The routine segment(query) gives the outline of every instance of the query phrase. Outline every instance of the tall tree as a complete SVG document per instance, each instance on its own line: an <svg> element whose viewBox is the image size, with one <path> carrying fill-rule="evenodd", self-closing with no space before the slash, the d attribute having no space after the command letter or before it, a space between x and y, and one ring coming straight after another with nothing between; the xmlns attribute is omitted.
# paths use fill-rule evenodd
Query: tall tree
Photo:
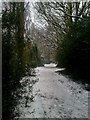
<svg viewBox="0 0 90 120"><path fill-rule="evenodd" d="M24 13L25 9L24 2L19 3L17 2L11 2L5 3L3 1L2 18L2 62L2 73L3 71L2 77L3 85L2 83L3 91L3 119L13 119L14 115L13 117L14 105L15 101L13 100L17 99L11 94L14 94L14 92L20 84L20 80L23 76L25 72L26 68L25 70L24 54L25 41L24 36Z"/></svg>

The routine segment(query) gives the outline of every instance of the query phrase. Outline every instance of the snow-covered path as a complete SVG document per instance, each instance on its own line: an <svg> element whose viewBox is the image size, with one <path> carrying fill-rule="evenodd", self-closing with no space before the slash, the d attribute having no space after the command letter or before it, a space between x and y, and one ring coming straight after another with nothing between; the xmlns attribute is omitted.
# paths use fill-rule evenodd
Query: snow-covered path
<svg viewBox="0 0 90 120"><path fill-rule="evenodd" d="M34 70L36 70L37 78L38 78L38 82L36 82L33 86L32 93L34 97L34 98L33 102L28 102L28 106L26 107L20 104L19 107L19 109L21 113L21 118L88 118L88 93L87 91L83 89L81 85L69 80L65 77L61 75L58 75L55 71L58 69L55 67L38 67ZM30 85L28 84L27 84L28 86Z"/></svg>

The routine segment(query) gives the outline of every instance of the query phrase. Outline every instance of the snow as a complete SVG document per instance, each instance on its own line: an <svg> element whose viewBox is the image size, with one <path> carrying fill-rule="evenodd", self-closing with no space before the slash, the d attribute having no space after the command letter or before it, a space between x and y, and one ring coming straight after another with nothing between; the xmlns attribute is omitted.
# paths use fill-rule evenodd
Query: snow
<svg viewBox="0 0 90 120"><path fill-rule="evenodd" d="M49 63L51 64L44 64L44 67L56 67L58 65L54 63Z"/></svg>
<svg viewBox="0 0 90 120"><path fill-rule="evenodd" d="M51 67L51 65L47 67L38 67L35 69L36 73L37 76L35 77L24 77L23 80L25 83L26 78L28 78L27 84L26 87L23 88L27 94L28 98L30 98L31 94L29 90L31 82L29 81L37 81L32 83L34 83L31 89L32 89L32 93L33 99L32 101L28 100L27 105L26 107L25 105L26 101L24 95L25 97L25 92L23 95L22 99L18 100L20 101L17 107L18 108L20 113L20 117L18 118L88 118L88 91L84 90L81 84L76 83L62 75L57 74L55 71L56 71L59 69L55 67Z"/></svg>

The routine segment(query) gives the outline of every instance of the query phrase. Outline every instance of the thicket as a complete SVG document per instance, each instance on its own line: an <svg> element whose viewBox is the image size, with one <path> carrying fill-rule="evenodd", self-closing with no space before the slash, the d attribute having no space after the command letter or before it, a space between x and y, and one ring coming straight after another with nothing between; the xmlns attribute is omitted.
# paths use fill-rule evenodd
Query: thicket
<svg viewBox="0 0 90 120"><path fill-rule="evenodd" d="M76 24L76 22L74 23L73 21L73 24L69 31L66 34L58 47L57 52L57 56L58 66L63 67L65 67L69 74L70 72L74 77L79 79L83 82L87 82L90 83L90 71L89 73L90 69L90 17L87 17L87 21L81 20L79 20Z"/></svg>
<svg viewBox="0 0 90 120"><path fill-rule="evenodd" d="M24 2L19 3L13 2L9 2L7 3L3 3L2 16L2 92L3 90L2 99L2 107L3 119L10 120L14 118L14 116L13 112L15 109L16 102L17 98L14 95L15 92L18 87L20 87L20 80L25 74L25 73L29 71L30 73L30 69L32 66L36 67L37 65L38 57L38 53L37 46L32 44L28 39L24 37L25 33L24 13L25 11ZM34 58L34 65L32 65L32 62Z"/></svg>

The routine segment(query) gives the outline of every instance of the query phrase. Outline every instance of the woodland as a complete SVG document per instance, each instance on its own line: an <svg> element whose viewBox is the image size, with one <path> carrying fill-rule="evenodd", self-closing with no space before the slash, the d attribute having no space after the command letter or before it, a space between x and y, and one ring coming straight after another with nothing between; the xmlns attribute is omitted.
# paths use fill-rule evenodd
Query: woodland
<svg viewBox="0 0 90 120"><path fill-rule="evenodd" d="M90 2L86 2L82 0L79 2L57 2L53 0L53 2L35 2L33 6L33 8L36 12L36 18L40 23L45 25L37 26L36 24L38 23L32 23L30 7L31 6L29 2L3 2L2 5L2 10L0 20L2 19L2 87L3 93L2 97L3 117L4 120L10 120L14 119L15 116L12 114L14 110L14 106L18 103L16 103L17 97L15 96L14 95L17 88L21 87L20 81L23 77L27 75L32 76L32 68L34 68L38 66L42 66L47 62L42 60L43 56L41 56L41 51L43 51L44 47L41 47L38 41L43 40L42 44L45 43L45 45L48 40L51 43L46 46L49 46L49 51L54 50L53 60L49 61L49 62L53 61L57 63L57 67L62 68L66 68L66 70L64 74L68 74L72 76L76 81L81 81L81 82L90 84ZM47 50L45 54L49 54L47 56L51 54ZM43 28L40 27L43 26ZM34 27L31 26L33 25ZM47 38L46 42L45 41Z"/></svg>

